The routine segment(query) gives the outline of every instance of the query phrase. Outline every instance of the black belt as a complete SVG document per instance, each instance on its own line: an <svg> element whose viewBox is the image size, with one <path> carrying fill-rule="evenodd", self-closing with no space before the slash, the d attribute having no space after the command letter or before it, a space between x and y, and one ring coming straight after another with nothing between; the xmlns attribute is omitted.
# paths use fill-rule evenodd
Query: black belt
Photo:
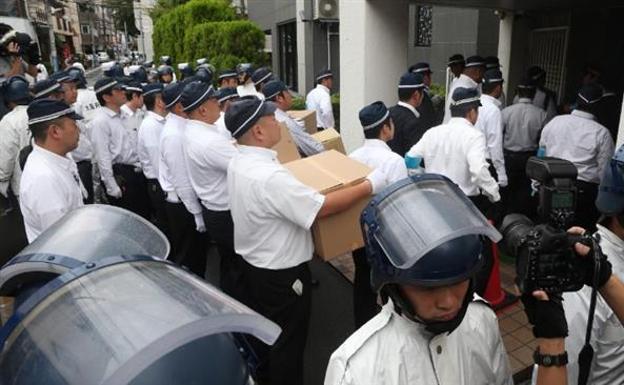
<svg viewBox="0 0 624 385"><path fill-rule="evenodd" d="M117 163L118 164L113 164L112 169L113 167L113 172L127 171L131 171L137 173L141 172L140 171L135 165L131 165L127 164Z"/></svg>
<svg viewBox="0 0 624 385"><path fill-rule="evenodd" d="M522 151L516 151L504 150L504 155L507 156L531 156L536 155L536 150Z"/></svg>
<svg viewBox="0 0 624 385"><path fill-rule="evenodd" d="M76 161L76 164L79 165L86 164L90 164L92 163L91 160L83 160L79 161Z"/></svg>

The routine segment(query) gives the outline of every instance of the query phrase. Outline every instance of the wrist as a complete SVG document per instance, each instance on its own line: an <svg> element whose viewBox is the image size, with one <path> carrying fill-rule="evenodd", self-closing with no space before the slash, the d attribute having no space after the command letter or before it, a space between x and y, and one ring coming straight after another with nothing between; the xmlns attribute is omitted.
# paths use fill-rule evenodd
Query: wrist
<svg viewBox="0 0 624 385"><path fill-rule="evenodd" d="M611 291L612 291L616 284L616 280L615 275L611 274L605 284L598 288L601 295L603 295L607 294Z"/></svg>
<svg viewBox="0 0 624 385"><path fill-rule="evenodd" d="M565 353L565 338L537 338L538 345L538 349L541 354L552 355L557 355Z"/></svg>

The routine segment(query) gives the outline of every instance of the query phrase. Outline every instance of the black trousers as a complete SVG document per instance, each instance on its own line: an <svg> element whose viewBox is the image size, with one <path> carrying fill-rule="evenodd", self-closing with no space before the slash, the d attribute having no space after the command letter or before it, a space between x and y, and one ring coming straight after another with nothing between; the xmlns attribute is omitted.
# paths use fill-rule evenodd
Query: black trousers
<svg viewBox="0 0 624 385"><path fill-rule="evenodd" d="M157 179L146 179L147 190L147 194L149 198L151 211L151 215L153 218L154 223L169 239L169 228L166 210L165 209L165 195Z"/></svg>
<svg viewBox="0 0 624 385"><path fill-rule="evenodd" d="M506 206L507 213L518 213L523 214L534 220L537 210L536 200L531 197L531 182L526 173L526 163L531 156L535 155L535 151L523 152L519 152L505 151L504 155L506 172L508 177L508 185L503 191L503 200Z"/></svg>
<svg viewBox="0 0 624 385"><path fill-rule="evenodd" d="M215 211L209 210L203 207L203 216L207 231L211 239L215 242L220 258L220 287L225 293L246 304L247 300L246 293L247 293L246 282L243 275L244 263L242 257L235 252L234 245L234 227L230 211Z"/></svg>
<svg viewBox="0 0 624 385"><path fill-rule="evenodd" d="M576 181L577 193L577 202L573 224L580 226L592 232L596 230L596 224L600 214L595 203L598 193L598 184L578 180Z"/></svg>
<svg viewBox="0 0 624 385"><path fill-rule="evenodd" d="M0 267L7 262L25 247L28 245L23 219L17 199L12 193L10 187L8 193L9 197L7 198L0 194Z"/></svg>
<svg viewBox="0 0 624 385"><path fill-rule="evenodd" d="M92 172L93 172L93 168L92 164L90 160L85 160L77 162L76 161L79 177L88 194L88 197L84 201L85 204L90 204L94 202L94 188Z"/></svg>
<svg viewBox="0 0 624 385"><path fill-rule="evenodd" d="M165 208L167 215L170 231L170 235L169 239L171 246L171 250L169 260L181 266L185 266L191 271L203 279L205 275L206 265L206 236L196 231L194 219L193 215L189 213L183 203L175 203L165 202Z"/></svg>
<svg viewBox="0 0 624 385"><path fill-rule="evenodd" d="M475 278L475 292L481 296L484 294L492 271L493 263L492 243L490 239L486 237L482 237L482 254L484 261L482 268L480 269ZM479 195L477 196L470 196L469 198L487 219L491 219L493 205L486 196Z"/></svg>
<svg viewBox="0 0 624 385"><path fill-rule="evenodd" d="M124 208L137 214L150 221L150 215L149 198L147 194L147 189L146 180L142 172L136 169L133 165L119 164L114 164L113 169L114 176L122 192L122 198L115 198L107 195L107 199L112 205Z"/></svg>
<svg viewBox="0 0 624 385"><path fill-rule="evenodd" d="M258 268L244 262L246 279L248 284L250 307L279 325L283 331L273 346L268 346L257 340L253 340L252 344L258 356L257 380L259 385L303 385L303 356L309 327L311 300L311 277L308 264L304 263L292 268L279 270L273 270ZM300 295L293 289L293 285L301 286Z"/></svg>
<svg viewBox="0 0 624 385"><path fill-rule="evenodd" d="M365 248L360 248L353 251L352 254L355 267L355 273L353 290L354 320L356 329L362 326L377 314L379 310L377 302L377 293L372 289L370 279L370 267L366 257L366 253Z"/></svg>

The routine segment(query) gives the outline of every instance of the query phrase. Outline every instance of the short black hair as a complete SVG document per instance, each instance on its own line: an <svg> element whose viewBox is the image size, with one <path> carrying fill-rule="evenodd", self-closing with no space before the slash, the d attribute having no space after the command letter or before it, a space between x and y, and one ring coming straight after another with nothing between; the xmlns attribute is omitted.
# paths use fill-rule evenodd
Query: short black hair
<svg viewBox="0 0 624 385"><path fill-rule="evenodd" d="M493 83L482 83L482 93L485 94L489 94L493 92L496 88L497 86L503 84L499 82L495 82Z"/></svg>
<svg viewBox="0 0 624 385"><path fill-rule="evenodd" d="M419 89L413 88L399 88L398 91L398 97L400 101L406 101L410 99L415 92L423 92Z"/></svg>
<svg viewBox="0 0 624 385"><path fill-rule="evenodd" d="M112 88L107 90L96 94L96 97L98 101L102 107L106 106L106 103L103 97L105 95L113 96L112 95L112 90L113 90Z"/></svg>
<svg viewBox="0 0 624 385"><path fill-rule="evenodd" d="M466 117L471 110L478 110L478 106L474 104L471 105L461 106L452 106L450 107L451 117Z"/></svg>
<svg viewBox="0 0 624 385"><path fill-rule="evenodd" d="M364 131L364 135L366 139L378 139L380 135L381 131L385 125L390 125L391 118L390 116L378 125L372 128L365 130Z"/></svg>
<svg viewBox="0 0 624 385"><path fill-rule="evenodd" d="M153 111L157 97L160 93L152 93L150 94L144 95L143 99L144 103L145 106L148 111Z"/></svg>
<svg viewBox="0 0 624 385"><path fill-rule="evenodd" d="M49 127L54 124L60 125L62 121L63 117L59 118L29 125L30 130L34 139L41 142L45 141Z"/></svg>
<svg viewBox="0 0 624 385"><path fill-rule="evenodd" d="M132 100L133 96L136 94L140 96L143 93L136 91L126 91L125 94L128 101Z"/></svg>
<svg viewBox="0 0 624 385"><path fill-rule="evenodd" d="M522 87L518 87L517 89L518 97L521 98L526 98L533 99L535 95L536 91L536 87L530 88Z"/></svg>

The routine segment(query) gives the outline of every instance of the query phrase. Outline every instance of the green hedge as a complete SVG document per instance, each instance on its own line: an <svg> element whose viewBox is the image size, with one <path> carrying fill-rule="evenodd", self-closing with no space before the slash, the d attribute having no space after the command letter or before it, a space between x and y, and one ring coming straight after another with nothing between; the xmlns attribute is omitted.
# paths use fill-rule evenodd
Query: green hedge
<svg viewBox="0 0 624 385"><path fill-rule="evenodd" d="M186 34L183 46L183 54L180 60L187 61L193 61L199 58L208 57L211 63L218 69L232 68L243 61L253 63L257 67L267 64L268 56L263 51L265 40L264 32L257 27L255 23L245 20L235 21L207 22L196 25Z"/></svg>
<svg viewBox="0 0 624 385"><path fill-rule="evenodd" d="M220 21L232 21L237 19L236 11L227 0L192 0L183 4L160 16L155 23L153 39L154 44L155 56L170 55L174 63L185 61L184 42L187 34L193 27L202 23Z"/></svg>

